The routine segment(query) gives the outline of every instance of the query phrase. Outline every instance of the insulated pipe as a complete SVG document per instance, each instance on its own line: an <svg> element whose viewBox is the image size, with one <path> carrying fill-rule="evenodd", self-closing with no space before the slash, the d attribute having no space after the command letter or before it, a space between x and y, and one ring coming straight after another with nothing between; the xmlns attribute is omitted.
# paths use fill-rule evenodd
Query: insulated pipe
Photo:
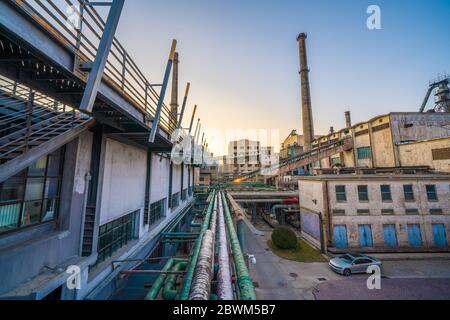
<svg viewBox="0 0 450 320"><path fill-rule="evenodd" d="M191 287L194 273L198 258L202 240L202 235L206 232L209 227L210 222L214 204L214 200L215 190L211 194L211 198L205 216L200 233L200 235L197 240L194 247L191 260L190 261L186 273L183 284L180 294L180 300L188 300Z"/></svg>
<svg viewBox="0 0 450 320"><path fill-rule="evenodd" d="M197 264L195 270L195 274L192 283L192 288L189 296L189 300L209 300L211 293L211 282L213 277L214 259L214 234L212 230L207 230L203 236L202 243L198 258Z"/></svg>
<svg viewBox="0 0 450 320"><path fill-rule="evenodd" d="M245 259L233 224L233 220L231 216L227 201L223 193L222 198L223 204L225 211L225 220L227 225L228 231L234 263L236 271L237 281L239 289L239 298L242 300L256 300L256 295L252 280L249 274Z"/></svg>
<svg viewBox="0 0 450 320"><path fill-rule="evenodd" d="M232 281L228 248L228 243L227 239L226 228L223 209L221 197L218 196L218 204L219 208L218 215L218 242L219 240L218 258L219 268L217 278L218 283L217 294L219 300L233 300L234 298L233 294Z"/></svg>
<svg viewBox="0 0 450 320"><path fill-rule="evenodd" d="M158 277L153 284L152 287L148 293L145 298L145 300L155 300L158 296L161 289L167 276L167 273L163 273L158 276ZM175 263L181 261L176 259L171 258L167 261L162 270L162 272L166 272L170 271L174 264Z"/></svg>
<svg viewBox="0 0 450 320"><path fill-rule="evenodd" d="M184 260L182 261L178 261L171 270L175 274L168 275L166 278L162 294L164 300L175 300L177 295L177 291L175 289L176 284L179 274L175 273L181 271L185 270L188 264L188 260Z"/></svg>
<svg viewBox="0 0 450 320"><path fill-rule="evenodd" d="M279 209L286 209L297 208L297 206L289 205L276 205L272 208L271 212L273 216L276 216L276 211ZM281 223L282 225L285 224L285 213L282 212L282 219Z"/></svg>

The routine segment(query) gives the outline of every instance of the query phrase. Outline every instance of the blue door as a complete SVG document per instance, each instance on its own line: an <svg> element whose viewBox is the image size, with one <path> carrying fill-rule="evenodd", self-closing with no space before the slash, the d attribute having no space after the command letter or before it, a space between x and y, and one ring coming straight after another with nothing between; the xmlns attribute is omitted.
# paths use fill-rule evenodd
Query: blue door
<svg viewBox="0 0 450 320"><path fill-rule="evenodd" d="M358 228L359 239L359 243L360 247L372 247L373 245L372 235L371 226L369 225L359 225Z"/></svg>
<svg viewBox="0 0 450 320"><path fill-rule="evenodd" d="M414 247L421 247L422 245L422 239L421 235L420 226L419 224L411 224L407 226L408 230L408 237L410 245Z"/></svg>
<svg viewBox="0 0 450 320"><path fill-rule="evenodd" d="M338 248L346 248L348 247L347 234L347 230L346 225L335 225L334 228L334 237L335 247Z"/></svg>
<svg viewBox="0 0 450 320"><path fill-rule="evenodd" d="M432 227L432 229L434 237L435 245L438 247L445 247L448 245L446 237L446 233L444 224L433 224Z"/></svg>
<svg viewBox="0 0 450 320"><path fill-rule="evenodd" d="M397 247L398 245L396 230L396 226L393 224L391 225L384 225L383 227L384 231L384 235L385 245L389 247Z"/></svg>

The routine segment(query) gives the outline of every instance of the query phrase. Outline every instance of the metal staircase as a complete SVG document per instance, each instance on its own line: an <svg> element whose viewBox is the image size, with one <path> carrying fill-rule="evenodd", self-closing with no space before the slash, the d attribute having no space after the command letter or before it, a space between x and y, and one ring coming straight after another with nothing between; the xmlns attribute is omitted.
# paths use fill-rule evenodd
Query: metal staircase
<svg viewBox="0 0 450 320"><path fill-rule="evenodd" d="M55 101L26 87L13 82L6 78L0 76L0 182L16 174L42 157L67 143L94 124L94 120L87 116L65 106L61 106Z"/></svg>

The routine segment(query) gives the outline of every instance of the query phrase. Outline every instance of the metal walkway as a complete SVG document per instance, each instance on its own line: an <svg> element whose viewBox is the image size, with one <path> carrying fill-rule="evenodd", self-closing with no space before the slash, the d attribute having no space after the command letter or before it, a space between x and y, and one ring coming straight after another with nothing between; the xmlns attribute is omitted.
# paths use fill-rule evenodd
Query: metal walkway
<svg viewBox="0 0 450 320"><path fill-rule="evenodd" d="M53 98L63 104L69 105L93 117L100 123L108 125L112 135L160 150L171 150L170 135L174 129L170 125L173 115L163 101L171 68L175 46L174 42L163 83L152 84L145 76L122 45L114 36L123 4L123 0L112 0L106 19L94 8L100 3L81 0L43 1L37 0L0 0L0 73L5 76Z"/></svg>
<svg viewBox="0 0 450 320"><path fill-rule="evenodd" d="M240 176L234 179L234 181L247 181L260 175L263 175L267 177L280 176L304 166L312 164L319 160L327 158L338 153L350 150L353 148L353 141L350 137L315 148L310 151L295 157L282 161L275 165L270 167L254 171Z"/></svg>

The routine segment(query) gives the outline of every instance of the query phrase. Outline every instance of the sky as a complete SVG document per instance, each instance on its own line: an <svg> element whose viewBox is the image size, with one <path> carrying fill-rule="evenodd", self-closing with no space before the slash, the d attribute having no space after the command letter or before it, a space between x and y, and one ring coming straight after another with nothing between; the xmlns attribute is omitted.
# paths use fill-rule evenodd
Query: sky
<svg viewBox="0 0 450 320"><path fill-rule="evenodd" d="M226 154L227 150L227 139L251 137L252 130L263 130L261 140L278 148L281 141L294 129L302 133L298 45L296 39L298 33L306 31L315 134L327 134L331 125L338 130L345 125L344 112L350 110L354 124L388 112L418 111L428 88L428 82L442 73L450 73L450 0L406 0L382 1L349 0L343 1L267 0L126 0L117 35L147 77L154 83L162 79L172 39L177 39L180 58L180 105L186 82L192 82L184 128L188 126L193 106L198 104L198 115L201 119L211 151L216 155ZM369 16L366 9L373 4L381 8L381 30L368 30L366 22ZM170 93L165 102L170 103ZM234 137L228 135L234 131Z"/></svg>

